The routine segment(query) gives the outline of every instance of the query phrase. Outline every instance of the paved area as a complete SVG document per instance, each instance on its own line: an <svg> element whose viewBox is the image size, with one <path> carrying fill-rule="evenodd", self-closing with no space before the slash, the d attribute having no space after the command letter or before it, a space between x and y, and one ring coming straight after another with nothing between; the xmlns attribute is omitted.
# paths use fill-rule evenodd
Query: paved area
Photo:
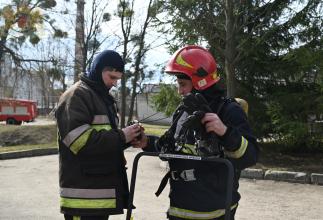
<svg viewBox="0 0 323 220"><path fill-rule="evenodd" d="M58 185L58 155L45 156L5 160L0 160L0 220L62 220L63 218L59 212ZM242 198L235 220L323 220L323 186L304 184L281 182L277 182L269 180L259 180L241 179L240 190ZM160 165L159 159L150 157L143 157L139 163L138 176L136 184L135 199L135 204L137 208L134 212L134 220L159 220L166 219L164 214L168 203L167 195L169 190L167 187L160 197L156 198L154 194L165 171ZM128 170L130 175L133 156L139 151L131 150L126 152L129 168ZM111 217L110 219L115 220L125 220L125 215Z"/></svg>

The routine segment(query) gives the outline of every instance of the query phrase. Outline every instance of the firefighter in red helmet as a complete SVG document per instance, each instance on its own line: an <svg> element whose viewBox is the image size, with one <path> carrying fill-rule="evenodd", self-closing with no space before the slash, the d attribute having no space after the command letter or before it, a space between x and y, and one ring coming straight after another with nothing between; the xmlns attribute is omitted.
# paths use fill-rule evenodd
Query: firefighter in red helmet
<svg viewBox="0 0 323 220"><path fill-rule="evenodd" d="M208 88L216 83L220 80L217 70L216 62L212 55L208 51L202 47L196 46L186 46L176 51L169 61L166 67L165 72L172 75L173 74L177 75L184 74L192 81L192 85L195 89L199 91L204 90Z"/></svg>
<svg viewBox="0 0 323 220"><path fill-rule="evenodd" d="M174 53L166 66L165 73L177 76L178 91L184 98L193 95L196 105L197 110L206 102L208 107L202 116L198 121L207 134L206 137L211 145L207 146L203 149L199 144L196 137L197 132L195 128L187 128L184 144L181 148L175 147L175 153L204 156L218 156L221 154L233 164L234 170L233 194L231 208L231 219L233 219L241 196L238 192L239 181L241 170L255 164L258 157L258 150L256 139L252 133L247 118L246 114L238 103L232 99L225 98L224 92L218 85L220 77L217 71L216 62L210 52L204 48L199 46L185 46ZM168 174L165 178L169 178L170 186L170 206L167 212L168 219L224 219L226 183L228 173L227 169L224 165L193 160L171 159L169 163L170 170ZM167 132L168 136L166 142L164 136L159 138L152 136L145 136L138 145L143 146L145 151L163 151L163 146L165 143L176 143L187 120L185 119L192 118L193 110L189 110L189 108L179 107L175 112L173 116L173 124ZM204 99L202 103L200 99Z"/></svg>

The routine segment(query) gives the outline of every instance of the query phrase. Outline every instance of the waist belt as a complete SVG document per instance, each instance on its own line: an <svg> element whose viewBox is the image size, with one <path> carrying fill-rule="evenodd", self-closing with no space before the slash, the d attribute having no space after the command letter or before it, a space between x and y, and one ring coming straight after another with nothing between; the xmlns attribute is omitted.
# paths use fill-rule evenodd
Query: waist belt
<svg viewBox="0 0 323 220"><path fill-rule="evenodd" d="M177 170L168 171L164 177L163 177L159 186L155 194L158 197L164 189L166 187L167 183L170 178L176 181L181 181L179 180L186 181L195 181L196 179L194 172L195 172L195 169L188 169L190 170L175 171Z"/></svg>

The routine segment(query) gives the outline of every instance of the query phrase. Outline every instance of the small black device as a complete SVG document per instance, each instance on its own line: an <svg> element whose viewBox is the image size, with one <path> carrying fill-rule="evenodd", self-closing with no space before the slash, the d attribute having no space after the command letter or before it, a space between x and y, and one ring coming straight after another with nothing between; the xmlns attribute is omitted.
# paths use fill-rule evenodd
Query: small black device
<svg viewBox="0 0 323 220"><path fill-rule="evenodd" d="M136 124L140 126L141 128L141 123L137 120L133 120L129 122L128 125L129 126ZM137 138L139 141L142 137L141 132L137 137Z"/></svg>

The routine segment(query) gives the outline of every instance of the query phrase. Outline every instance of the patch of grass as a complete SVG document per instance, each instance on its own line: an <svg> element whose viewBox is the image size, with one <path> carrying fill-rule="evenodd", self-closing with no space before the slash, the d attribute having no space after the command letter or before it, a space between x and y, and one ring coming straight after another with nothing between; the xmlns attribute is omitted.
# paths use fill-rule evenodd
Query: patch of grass
<svg viewBox="0 0 323 220"><path fill-rule="evenodd" d="M56 142L52 142L54 143L43 144L31 145L21 145L6 147L0 147L0 153L10 152L19 151L20 151L28 150L39 149L58 148Z"/></svg>
<svg viewBox="0 0 323 220"><path fill-rule="evenodd" d="M55 142L57 139L57 132L56 125L24 125L20 126L8 125L2 125L0 128L0 146L5 147L11 146L26 145L38 145L42 144L46 145L46 144Z"/></svg>
<svg viewBox="0 0 323 220"><path fill-rule="evenodd" d="M142 124L142 125L145 129L145 133L149 135L154 135L159 136L163 135L165 131L169 128L169 126L155 125L146 124Z"/></svg>
<svg viewBox="0 0 323 220"><path fill-rule="evenodd" d="M57 134L56 125L24 125L20 126L10 125L0 125L0 153L7 152L19 151L37 149L41 149L57 147ZM159 136L163 134L163 133L170 127L166 126L143 124L146 134L154 135Z"/></svg>
<svg viewBox="0 0 323 220"><path fill-rule="evenodd" d="M29 125L16 126L0 125L0 146L0 153L14 151L21 151L26 150L57 147L56 138L57 133L56 129L56 125L37 125L27 126ZM281 146L273 142L259 143L260 151L260 155L258 163L253 167L256 168L281 170L298 171L319 173L323 173L323 154L315 154L311 153L305 154L294 154L283 152ZM168 126L152 125L148 124L143 124L146 134L161 136L170 127Z"/></svg>

